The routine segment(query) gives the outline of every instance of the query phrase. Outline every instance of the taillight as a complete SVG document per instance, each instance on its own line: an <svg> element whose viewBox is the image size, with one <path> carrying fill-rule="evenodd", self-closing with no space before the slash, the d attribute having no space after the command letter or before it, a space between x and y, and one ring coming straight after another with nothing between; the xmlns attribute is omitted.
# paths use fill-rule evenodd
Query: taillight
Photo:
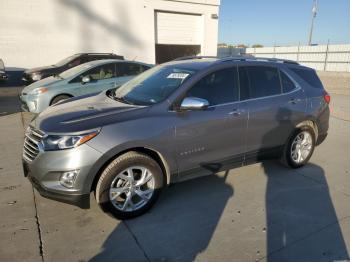
<svg viewBox="0 0 350 262"><path fill-rule="evenodd" d="M323 96L326 103L329 104L331 99L331 97L325 90L324 95L325 96Z"/></svg>

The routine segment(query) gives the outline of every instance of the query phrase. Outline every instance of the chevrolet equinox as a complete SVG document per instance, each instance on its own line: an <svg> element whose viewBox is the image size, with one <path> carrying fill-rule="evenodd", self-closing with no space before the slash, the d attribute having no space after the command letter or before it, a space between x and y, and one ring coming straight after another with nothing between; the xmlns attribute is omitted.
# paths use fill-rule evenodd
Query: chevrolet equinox
<svg viewBox="0 0 350 262"><path fill-rule="evenodd" d="M246 57L215 58L203 57L193 57L180 59L159 65L143 73L115 90L69 99L50 107L33 119L26 131L23 152L24 173L43 196L88 208L90 192L94 192L97 202L104 211L121 220L141 215L151 208L159 196L162 188L172 183L229 169L235 166L254 162L268 158L279 158L288 167L299 168L308 162L316 146L324 140L328 131L330 97L323 87L314 70L288 60Z"/></svg>

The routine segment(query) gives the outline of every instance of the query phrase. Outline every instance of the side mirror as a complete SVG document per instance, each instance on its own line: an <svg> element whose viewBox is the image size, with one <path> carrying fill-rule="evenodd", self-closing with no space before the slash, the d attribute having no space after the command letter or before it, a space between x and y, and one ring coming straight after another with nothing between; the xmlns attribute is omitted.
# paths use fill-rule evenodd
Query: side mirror
<svg viewBox="0 0 350 262"><path fill-rule="evenodd" d="M82 79L82 84L85 84L90 82L91 80L89 76L84 76Z"/></svg>
<svg viewBox="0 0 350 262"><path fill-rule="evenodd" d="M205 109L209 106L209 102L207 100L195 97L186 97L182 102L180 108L180 110L201 110Z"/></svg>

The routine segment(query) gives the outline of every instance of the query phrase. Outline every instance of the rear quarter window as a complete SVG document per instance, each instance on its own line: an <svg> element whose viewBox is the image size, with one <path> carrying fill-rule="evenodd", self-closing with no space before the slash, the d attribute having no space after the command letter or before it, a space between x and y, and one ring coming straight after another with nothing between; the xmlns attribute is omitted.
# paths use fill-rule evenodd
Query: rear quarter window
<svg viewBox="0 0 350 262"><path fill-rule="evenodd" d="M249 98L257 98L281 94L281 84L278 69L274 67L268 66L240 66L239 69L239 73L241 92L241 100Z"/></svg>
<svg viewBox="0 0 350 262"><path fill-rule="evenodd" d="M292 71L305 81L311 86L315 88L323 89L323 86L315 71L310 69L291 68L290 68Z"/></svg>
<svg viewBox="0 0 350 262"><path fill-rule="evenodd" d="M146 71L146 69L143 65L135 63L130 63L124 62L122 63L117 63L117 75L118 77L129 76L134 76Z"/></svg>
<svg viewBox="0 0 350 262"><path fill-rule="evenodd" d="M287 93L292 91L297 88L296 87L291 79L282 71L280 71L281 81L282 85L283 93Z"/></svg>

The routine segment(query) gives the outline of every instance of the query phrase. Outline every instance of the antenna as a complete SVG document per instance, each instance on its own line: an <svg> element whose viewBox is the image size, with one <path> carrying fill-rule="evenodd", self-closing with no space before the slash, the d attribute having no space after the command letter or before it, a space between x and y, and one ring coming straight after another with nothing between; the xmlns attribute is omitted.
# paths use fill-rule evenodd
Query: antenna
<svg viewBox="0 0 350 262"><path fill-rule="evenodd" d="M311 25L309 35L308 45L311 45L312 43L312 38L314 23L315 18L317 14L318 8L318 0L313 0L312 15Z"/></svg>

